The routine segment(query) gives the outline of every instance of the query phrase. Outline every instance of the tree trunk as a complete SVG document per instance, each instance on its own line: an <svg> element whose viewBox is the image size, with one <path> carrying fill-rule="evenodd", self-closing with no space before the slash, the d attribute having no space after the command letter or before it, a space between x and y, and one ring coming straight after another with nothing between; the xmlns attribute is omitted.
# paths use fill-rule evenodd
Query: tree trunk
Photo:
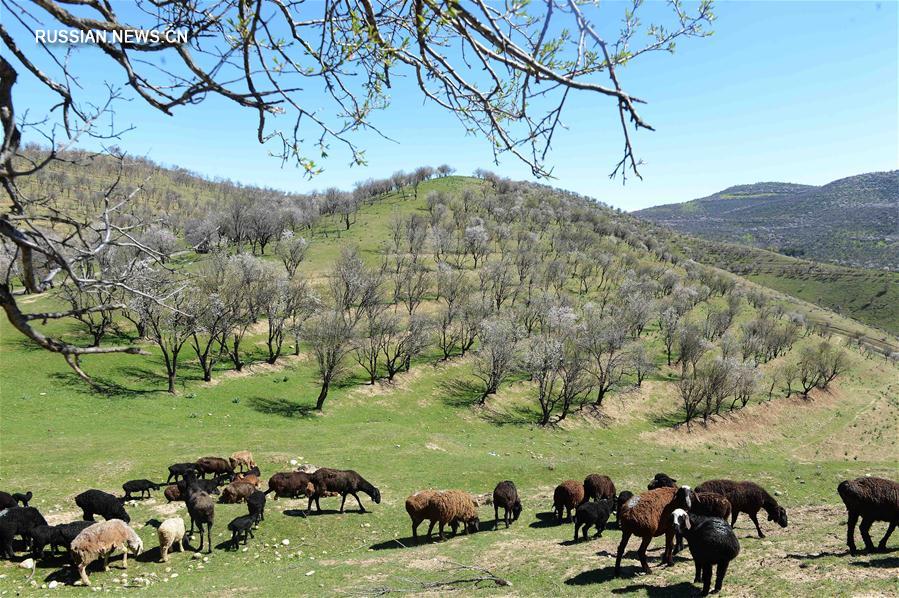
<svg viewBox="0 0 899 598"><path fill-rule="evenodd" d="M316 403L315 409L321 412L328 393L330 382L331 381L326 379L323 382L321 390Z"/></svg>

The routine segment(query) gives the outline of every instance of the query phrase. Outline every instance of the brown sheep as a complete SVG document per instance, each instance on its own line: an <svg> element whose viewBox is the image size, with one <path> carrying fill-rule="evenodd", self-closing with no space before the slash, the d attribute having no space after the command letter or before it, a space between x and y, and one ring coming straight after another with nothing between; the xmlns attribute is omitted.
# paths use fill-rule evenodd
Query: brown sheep
<svg viewBox="0 0 899 598"><path fill-rule="evenodd" d="M677 508L688 510L692 503L692 491L688 486L677 489L667 487L650 490L632 498L622 505L619 514L619 525L622 532L622 538L618 548L615 567L615 575L619 576L621 560L631 536L636 535L643 539L638 550L639 560L645 573L651 572L646 555L647 549L653 537L665 535L665 549L662 563L669 565L673 564L673 544L674 534L672 513Z"/></svg>
<svg viewBox="0 0 899 598"><path fill-rule="evenodd" d="M558 485L555 489L553 497L553 508L556 513L559 524L563 522L563 511L566 511L567 517L566 521L571 521L572 513L584 500L584 486L580 482L573 480L567 480Z"/></svg>
<svg viewBox="0 0 899 598"><path fill-rule="evenodd" d="M696 492L712 492L725 496L732 505L731 526L734 526L740 512L746 513L754 524L760 539L765 537L760 527L757 517L758 512L764 509L768 515L768 520L773 521L782 527L787 527L788 523L787 513L767 491L756 483L749 481L738 482L724 479L717 479L704 482L696 487Z"/></svg>
<svg viewBox="0 0 899 598"><path fill-rule="evenodd" d="M243 470L244 466L248 469L256 468L256 464L250 451L236 451L230 456L229 461L232 470Z"/></svg>
<svg viewBox="0 0 899 598"><path fill-rule="evenodd" d="M253 484L257 489L261 481L261 475L258 467L253 467L249 472L241 472L235 473L232 482L239 481Z"/></svg>
<svg viewBox="0 0 899 598"><path fill-rule="evenodd" d="M201 477L205 478L207 474L217 475L226 474L230 477L234 473L234 469L228 460L218 457L202 457L196 461L196 465Z"/></svg>
<svg viewBox="0 0 899 598"><path fill-rule="evenodd" d="M304 496L312 496L315 490L309 474L298 472L281 472L273 474L268 482L268 488L265 494L274 493L274 500L280 497L289 498L298 498Z"/></svg>
<svg viewBox="0 0 899 598"><path fill-rule="evenodd" d="M247 498L256 491L256 486L251 483L239 481L234 481L222 490L219 502L225 504L234 504L246 502Z"/></svg>
<svg viewBox="0 0 899 598"><path fill-rule="evenodd" d="M417 538L417 529L419 524L426 519L430 522L427 536L430 540L435 524L439 524L438 535L439 540L444 540L443 530L448 523L455 535L461 522L464 533L474 532L478 530L479 523L477 502L471 494L458 490L439 491L427 490L409 496L406 500L406 509L412 519L413 529L413 537Z"/></svg>
<svg viewBox="0 0 899 598"><path fill-rule="evenodd" d="M857 553L854 538L854 531L858 518L861 517L860 531L867 550L873 552L875 548L870 536L869 530L874 521L885 521L889 524L886 533L876 548L882 552L886 549L887 541L899 522L899 483L888 479L873 477L862 477L854 480L841 482L838 487L838 492L848 511L847 532L847 544L852 555Z"/></svg>
<svg viewBox="0 0 899 598"><path fill-rule="evenodd" d="M164 495L168 502L179 501L183 502L185 498L182 494L177 484L167 486L164 490Z"/></svg>
<svg viewBox="0 0 899 598"><path fill-rule="evenodd" d="M130 526L122 520L110 519L92 525L80 532L71 544L70 553L83 584L87 586L91 585L85 570L89 564L101 557L103 558L103 571L108 570L108 563L109 557L115 550L120 549L124 551L123 564L127 569L127 556L129 552L136 555L140 554L143 548L141 540Z"/></svg>
<svg viewBox="0 0 899 598"><path fill-rule="evenodd" d="M616 488L612 480L608 476L596 474L590 474L585 479L583 483L584 489L584 501L593 500L598 501L602 499L608 499L614 502L617 497Z"/></svg>

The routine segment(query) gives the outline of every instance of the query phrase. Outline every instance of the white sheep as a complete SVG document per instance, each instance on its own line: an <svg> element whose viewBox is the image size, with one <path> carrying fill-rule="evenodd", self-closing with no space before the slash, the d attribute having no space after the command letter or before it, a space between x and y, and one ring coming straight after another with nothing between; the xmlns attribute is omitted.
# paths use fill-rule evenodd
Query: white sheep
<svg viewBox="0 0 899 598"><path fill-rule="evenodd" d="M142 541L133 529L123 521L117 519L113 519L96 523L86 528L73 540L70 550L73 562L76 566L82 582L87 586L91 585L85 569L94 561L103 556L103 571L108 570L108 563L109 557L117 548L124 551L123 565L127 569L127 556L129 552L135 555L139 555L143 548Z"/></svg>
<svg viewBox="0 0 899 598"><path fill-rule="evenodd" d="M169 552L177 542L180 551L184 552L184 545L183 541L185 534L185 525L183 519L179 517L175 517L164 520L158 527L157 532L161 555L160 562L167 562Z"/></svg>

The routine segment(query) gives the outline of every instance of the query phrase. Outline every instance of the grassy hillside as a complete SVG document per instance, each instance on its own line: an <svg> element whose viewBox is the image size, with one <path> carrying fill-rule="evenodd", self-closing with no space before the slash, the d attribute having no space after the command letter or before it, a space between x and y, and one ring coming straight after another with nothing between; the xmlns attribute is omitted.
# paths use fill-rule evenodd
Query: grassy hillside
<svg viewBox="0 0 899 598"><path fill-rule="evenodd" d="M712 240L741 243L797 257L858 267L899 270L899 171L865 174L841 179L820 187L782 183L761 183L732 187L707 197L680 204L663 205L638 211L636 215L688 234Z"/></svg>
<svg viewBox="0 0 899 598"><path fill-rule="evenodd" d="M714 418L709 425L678 429L677 368L666 367L657 323L650 323L642 338L658 368L637 389L630 374L607 398L601 410L584 409L557 426L535 426L534 385L518 374L482 407L475 406L479 388L470 356L442 361L432 347L393 383L365 384L357 368L333 390L323 414L312 410L318 387L312 355L304 343L298 357L284 356L273 367L264 363L264 333L255 327L245 341L250 365L238 374L220 362L211 383L203 383L196 362L188 357L179 376L177 395L166 394L160 352L146 343L147 356L86 357L84 365L107 388L103 394L88 389L58 359L23 342L4 320L0 325L0 488L35 491L34 503L53 523L79 518L72 497L89 486L116 492L124 480L138 478L160 479L169 463L251 448L265 476L300 463L355 469L380 488L383 500L367 514L336 514L337 499L324 499L325 514L302 517L305 501L269 500L265 520L248 547L234 552L218 549L206 560L175 552L169 564L159 564L154 529L141 525L151 517L186 515L183 503L166 504L161 494L127 507L148 551L123 571L115 558L110 572L90 575L96 588L117 592L143 591L144 595L383 595L394 591L435 595L457 588L465 594L541 596L621 593L642 596L682 595L692 591L693 566L681 555L674 567L639 576L633 540L619 580L611 574L620 533L611 528L598 540L573 545L571 524L555 525L548 514L554 485L598 471L612 476L619 488L639 491L660 470L690 485L712 477L751 478L765 485L789 511L790 526L784 530L762 522L768 538L759 541L745 515L736 524L743 552L729 570L724 595L890 595L895 591L896 539L889 553L849 557L844 546L845 512L834 489L839 481L863 474L899 477L899 369L852 344L848 350L849 369L826 390L788 399L779 384L771 401L760 388L745 409ZM481 507L482 532L438 543L412 542L403 500L409 493L426 488L459 488L485 495L502 479L515 479L523 498L525 513L509 530L492 531L493 508ZM427 215L424 198L429 191L443 191L455 197L474 181L449 177L423 183L418 198L397 192L362 208L349 231L330 221L322 222L300 270L319 283L342 247L358 246L367 263L376 264L395 216ZM63 557L40 562L33 580L12 562L0 562L0 593L43 596L46 583L73 580ZM644 246L604 234L603 240L634 268L654 260ZM213 541L221 549L228 520L246 511L243 505L217 505ZM799 340L792 352L761 365L763 376L821 339L813 333ZM484 568L512 585L460 582L481 574L457 568L461 565ZM43 329L82 342L85 334L72 324L50 323ZM177 259L180 268L195 269L210 257L187 252ZM873 337L879 333L829 313L834 322ZM817 309L784 296L773 299L787 310ZM54 298L24 299L30 311L49 307ZM717 297L696 306L696 318L724 301ZM738 321L750 320L758 311L744 301ZM656 566L662 541L653 541L650 561ZM433 296L422 309L435 309ZM68 586L56 592L82 593Z"/></svg>

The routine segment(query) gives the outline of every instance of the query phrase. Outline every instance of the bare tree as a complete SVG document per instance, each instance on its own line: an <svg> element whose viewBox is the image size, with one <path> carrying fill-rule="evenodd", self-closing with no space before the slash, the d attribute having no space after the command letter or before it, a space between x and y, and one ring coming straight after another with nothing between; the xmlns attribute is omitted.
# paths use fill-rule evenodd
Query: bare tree
<svg viewBox="0 0 899 598"><path fill-rule="evenodd" d="M484 390L478 402L484 404L488 396L496 393L499 387L512 370L517 356L517 345L519 337L515 324L507 318L500 316L494 316L482 322L479 335L480 343L475 355L474 368L475 375L484 382Z"/></svg>
<svg viewBox="0 0 899 598"><path fill-rule="evenodd" d="M162 355L168 382L168 392L174 394L180 353L185 343L190 339L194 329L194 320L186 311L188 299L183 289L179 289L176 282L164 280L156 284L165 288L154 290L153 294L148 293L149 296L167 296L171 309L156 302L149 298L141 297L136 298L136 309L141 312L146 323L149 338L157 345Z"/></svg>
<svg viewBox="0 0 899 598"><path fill-rule="evenodd" d="M404 326L400 318L392 317L386 326L389 333L382 349L388 381L392 382L396 374L403 370L408 371L411 365L411 361L422 353L428 344L432 324L428 318L416 314L411 317Z"/></svg>
<svg viewBox="0 0 899 598"><path fill-rule="evenodd" d="M308 242L302 237L296 235L289 231L285 231L276 246L275 252L283 264L287 272L289 278L293 278L300 264L305 258L308 248Z"/></svg>
<svg viewBox="0 0 899 598"><path fill-rule="evenodd" d="M352 351L354 330L343 311L326 308L308 318L304 327L304 335L316 360L317 368L321 383L321 388L315 406L315 410L322 410L332 382L343 372L347 355Z"/></svg>

